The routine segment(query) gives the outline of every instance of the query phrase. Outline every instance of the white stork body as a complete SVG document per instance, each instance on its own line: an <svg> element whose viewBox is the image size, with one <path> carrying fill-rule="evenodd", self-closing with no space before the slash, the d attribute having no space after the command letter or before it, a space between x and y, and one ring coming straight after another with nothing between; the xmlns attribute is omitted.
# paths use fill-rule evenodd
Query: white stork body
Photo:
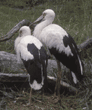
<svg viewBox="0 0 92 110"><path fill-rule="evenodd" d="M38 22L40 20L41 22L38 24L37 25L34 30L33 35L39 39L48 49L52 55L54 55L57 60L62 63L71 70L72 75L74 83L77 84L78 81L81 80L83 73L82 63L79 56L78 50L76 44L73 39L63 28L56 24L52 24L53 21L55 17L55 14L53 10L49 9L46 9L48 10L45 10L42 14L34 23ZM58 67L60 67L60 65L58 62ZM42 18L42 21L41 20Z"/></svg>
<svg viewBox="0 0 92 110"><path fill-rule="evenodd" d="M62 36L68 36L68 35L64 29L59 26L55 24L52 24L43 29L40 35L36 37L44 44L44 46L45 44L47 48L50 49L53 47L56 48L59 52L63 52L61 51L66 52L64 53L68 56L70 55L68 54L73 55L70 48L68 47L70 46L65 47L64 44L63 39L64 37ZM35 33L33 34L36 36Z"/></svg>
<svg viewBox="0 0 92 110"><path fill-rule="evenodd" d="M46 88L47 80L47 73L46 69L47 65L47 56L42 44L38 39L31 35L31 31L29 27L25 26L21 27L20 29L18 38L16 38L15 43L15 48L17 56L17 60L19 61L22 60L26 69L30 76L30 87L35 90L40 90L44 85Z"/></svg>

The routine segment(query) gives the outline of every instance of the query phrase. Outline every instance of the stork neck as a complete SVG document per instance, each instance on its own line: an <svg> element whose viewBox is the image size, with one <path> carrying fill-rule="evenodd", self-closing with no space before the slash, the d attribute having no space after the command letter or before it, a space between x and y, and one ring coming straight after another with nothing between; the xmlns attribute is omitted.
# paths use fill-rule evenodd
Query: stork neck
<svg viewBox="0 0 92 110"><path fill-rule="evenodd" d="M50 24L52 24L52 22L46 20L44 21L40 22L42 23L37 24L37 25L34 30L33 35L39 39L40 39L40 35L43 29Z"/></svg>
<svg viewBox="0 0 92 110"><path fill-rule="evenodd" d="M31 32L21 32L23 33L19 33L19 36L23 38L24 37L28 35L31 35Z"/></svg>

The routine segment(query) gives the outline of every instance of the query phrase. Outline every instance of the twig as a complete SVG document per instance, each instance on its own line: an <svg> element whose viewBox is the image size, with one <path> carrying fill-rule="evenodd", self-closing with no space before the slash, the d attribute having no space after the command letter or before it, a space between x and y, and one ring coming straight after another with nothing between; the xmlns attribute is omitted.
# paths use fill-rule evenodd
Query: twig
<svg viewBox="0 0 92 110"><path fill-rule="evenodd" d="M61 80L60 84L65 87L68 88L69 88L73 91L77 93L78 91L78 89L72 86L65 82ZM56 78L51 76L46 76L49 77L47 78L56 82L57 79Z"/></svg>

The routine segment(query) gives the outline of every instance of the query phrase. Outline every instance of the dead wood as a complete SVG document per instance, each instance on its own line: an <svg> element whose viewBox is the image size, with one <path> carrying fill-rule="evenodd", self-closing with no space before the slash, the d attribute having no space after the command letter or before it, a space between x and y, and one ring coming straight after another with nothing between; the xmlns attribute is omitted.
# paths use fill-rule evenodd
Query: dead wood
<svg viewBox="0 0 92 110"><path fill-rule="evenodd" d="M5 72L10 73L16 74L17 72L17 74L20 73L27 73L25 70L25 68L22 62L18 63L20 62L17 62L17 59L15 54L12 54L4 51L0 51L0 69L2 72L3 73L7 73ZM55 60L50 60L49 58L48 63L47 71L48 75L56 77L57 76L56 72L57 74L57 64ZM91 59L90 61L86 63L86 62L83 61L84 67L85 69L85 73L91 72L90 73L92 72L92 66ZM68 69L63 65L61 64L62 73L64 73L69 74L67 73L71 74L69 73L69 69Z"/></svg>
<svg viewBox="0 0 92 110"><path fill-rule="evenodd" d="M0 73L0 82L23 82L27 81L28 83L29 79L29 74L25 73L25 69L23 64L24 63L20 62L21 63L17 62L16 55L12 54L2 51L0 51L0 69L5 68L7 71L7 73L3 72ZM48 63L48 69L47 67L48 77L49 81L53 81L52 82L54 81L54 83L56 82L56 78L54 77L48 76L50 75L54 75L52 74L56 75L56 73L55 69L57 68L57 64L55 60L49 60ZM78 89L74 88L68 84L62 81L61 80L61 85L67 88L72 89L72 91L78 91L76 90ZM68 69L64 69L67 67L65 67L61 64L62 66L60 67L64 68L62 70L68 71Z"/></svg>
<svg viewBox="0 0 92 110"><path fill-rule="evenodd" d="M21 73L16 74L10 73L0 73L0 82L26 82L24 81L28 82L29 80L29 74L23 73L25 74Z"/></svg>
<svg viewBox="0 0 92 110"><path fill-rule="evenodd" d="M5 71L7 71L9 74L10 72L17 73L15 72L19 73L17 72L21 73L19 72L24 72L24 68L25 69L22 62L20 63L17 62L17 60L16 55L3 51L0 51L0 70L4 72Z"/></svg>
<svg viewBox="0 0 92 110"><path fill-rule="evenodd" d="M20 74L6 73L0 73L0 82L29 82L30 77L29 79L29 76L31 75L24 73L26 74L18 73ZM79 90L74 87L70 85L65 82L64 83L61 79L60 85L61 83L61 86L63 86L67 88L72 90L72 92L79 92L77 91ZM53 86L55 82L56 84L56 80L58 80L54 77L50 76L48 76L48 82L51 82L52 80L53 84L52 82Z"/></svg>
<svg viewBox="0 0 92 110"><path fill-rule="evenodd" d="M88 39L79 45L78 46L79 50L82 51L82 50L90 48L92 45L92 38L90 38Z"/></svg>
<svg viewBox="0 0 92 110"><path fill-rule="evenodd" d="M69 89L73 92L77 93L79 90L76 88L65 82L61 80L60 84L62 84L60 85ZM50 76L48 76L48 80L51 80L56 82L57 78Z"/></svg>
<svg viewBox="0 0 92 110"><path fill-rule="evenodd" d="M2 42L10 39L22 26L27 25L27 27L30 23L30 21L28 20L23 19L22 21L21 21L8 32L5 36L1 37L0 42Z"/></svg>

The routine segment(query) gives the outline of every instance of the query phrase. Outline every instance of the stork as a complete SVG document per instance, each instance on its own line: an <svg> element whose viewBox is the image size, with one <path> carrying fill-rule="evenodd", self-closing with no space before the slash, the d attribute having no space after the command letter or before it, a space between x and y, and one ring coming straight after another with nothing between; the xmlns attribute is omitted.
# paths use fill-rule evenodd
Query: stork
<svg viewBox="0 0 92 110"><path fill-rule="evenodd" d="M58 70L57 80L55 88L55 93L54 93L55 95L57 91L57 93L60 98L60 82L62 73L61 72L61 67L60 62L68 68L70 69L72 75L73 81L76 85L80 80L82 80L83 73L83 69L82 62L79 55L78 49L75 42L71 36L60 26L56 24L51 23L54 21L55 16L55 12L51 9L46 9L46 10L42 12L42 14L37 20L33 22L33 24L38 23L34 29L33 34L36 38L37 38L46 46L50 53L51 54L56 58Z"/></svg>
<svg viewBox="0 0 92 110"><path fill-rule="evenodd" d="M29 27L28 26L25 26L21 27L19 31L19 35L16 39L14 45L17 56L17 60L18 62L23 61L23 63L26 69L30 76L30 79L29 84L31 88L30 92L29 103L29 104L31 103L32 89L34 90L38 90L42 89L42 91L47 89L47 55L45 50L42 44L38 39L31 35L31 31Z"/></svg>

